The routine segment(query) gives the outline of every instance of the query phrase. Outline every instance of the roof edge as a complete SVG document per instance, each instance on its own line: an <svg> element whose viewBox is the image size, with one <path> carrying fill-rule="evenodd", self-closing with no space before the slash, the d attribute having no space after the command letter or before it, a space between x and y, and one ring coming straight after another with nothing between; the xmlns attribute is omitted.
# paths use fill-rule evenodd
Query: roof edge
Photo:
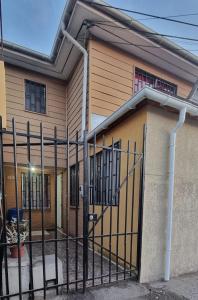
<svg viewBox="0 0 198 300"><path fill-rule="evenodd" d="M90 4L92 7L97 8L104 13L108 14L109 16L122 23L130 29L136 31L146 37L147 32L148 33L153 34L159 34L159 33L153 30L140 22L139 22L132 17L112 7L106 7L104 6L108 4L102 0L79 0L82 2L86 4ZM167 38L159 35L155 35L157 36L150 36L149 39L156 43L173 52L179 56L187 60L196 65L198 65L198 57L187 50L188 49L183 48L183 53L182 50L178 51L178 45ZM180 48L182 48L181 45ZM98 3L98 8L97 6Z"/></svg>
<svg viewBox="0 0 198 300"><path fill-rule="evenodd" d="M88 134L88 140L92 139L94 136L99 134L103 131L107 129L115 122L120 118L122 117L131 110L136 109L137 105L143 101L143 100L148 99L153 101L163 106L168 106L173 108L179 111L183 108L186 107L186 112L193 116L198 116L198 106L173 96L168 95L162 92L157 90L150 87L144 87L143 89L125 103L117 110L106 119L98 126L94 129Z"/></svg>

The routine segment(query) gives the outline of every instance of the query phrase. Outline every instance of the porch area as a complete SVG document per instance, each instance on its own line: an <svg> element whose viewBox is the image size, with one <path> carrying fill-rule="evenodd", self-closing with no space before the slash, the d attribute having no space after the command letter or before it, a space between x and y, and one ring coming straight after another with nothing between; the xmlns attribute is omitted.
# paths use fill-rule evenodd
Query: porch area
<svg viewBox="0 0 198 300"><path fill-rule="evenodd" d="M44 230L44 236L45 244L42 243L42 231L32 231L32 241L31 254L28 246L29 242L27 238L25 245L25 256L21 258L21 268L22 288L25 299L29 297L30 267L30 263L32 262L32 266L31 271L34 278L34 295L41 298L44 294L43 287L43 261L45 265L46 295L47 297L51 297L57 295L57 292L63 295L69 292L81 292L83 289L83 245L81 241L76 242L76 238L68 237L59 229L57 238L55 238L55 232L51 230ZM89 246L88 253L88 276L86 286L88 287L99 286L102 284L112 283L122 279L132 278L136 279L136 272L131 276L127 268L126 270L121 266L112 261L109 261L107 257L103 256L98 252L93 252L93 247ZM18 259L10 258L10 250L8 246L7 251L8 271L7 275L9 279L9 293L15 295L19 293ZM4 277L3 282L3 294L6 294L6 281ZM5 262L3 265L3 274L6 278L5 269ZM109 267L111 270L111 280L109 280ZM12 283L12 278L14 279L15 283ZM19 299L16 295L14 298ZM45 256L41 256L43 252Z"/></svg>
<svg viewBox="0 0 198 300"><path fill-rule="evenodd" d="M14 120L12 132L0 131L2 211L2 233L1 262L3 270L2 275L3 279L1 292L3 300L10 295L19 299L23 297L43 296L45 299L51 292L56 294L83 291L87 288L130 278L137 280L139 275L140 257L141 223L142 176L143 156L141 152L141 146L126 139L121 148L121 143L108 139L106 144L101 143L101 138L95 137L93 141L88 141L86 134L84 132L84 141L80 140L77 132L75 139L58 139L54 128L54 137L43 136L41 124L41 135L36 135L29 132L24 133L16 132ZM16 215L10 220L7 216L10 208L14 208ZM14 247L16 251L16 258L10 258L10 252ZM12 138L5 142L5 135L11 135ZM10 278L15 278L15 286L11 283ZM22 248L26 254L22 256ZM140 133L143 135L143 126ZM11 151L7 151L9 147Z"/></svg>

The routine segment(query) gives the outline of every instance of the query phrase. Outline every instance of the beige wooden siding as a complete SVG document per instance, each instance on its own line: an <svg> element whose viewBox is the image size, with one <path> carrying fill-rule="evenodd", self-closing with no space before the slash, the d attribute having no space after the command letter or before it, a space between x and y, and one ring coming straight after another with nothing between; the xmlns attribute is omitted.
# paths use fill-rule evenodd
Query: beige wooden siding
<svg viewBox="0 0 198 300"><path fill-rule="evenodd" d="M0 115L2 118L2 125L4 129L6 126L6 100L5 83L5 66L3 61L0 61Z"/></svg>
<svg viewBox="0 0 198 300"><path fill-rule="evenodd" d="M71 139L75 139L76 132L79 131L79 135L81 132L81 123L82 117L81 119L82 105L82 95L83 75L83 58L82 58L77 65L71 78L68 84L67 93L67 120L67 124L69 128L70 137Z"/></svg>
<svg viewBox="0 0 198 300"><path fill-rule="evenodd" d="M128 54L99 41L93 40L89 42L90 63L89 68L90 83L89 88L89 104L90 118L92 113L108 116L116 110L133 95L134 75L135 67L138 67L159 77L169 81L177 85L178 89L178 95L185 98L189 93L191 86L190 84L164 71Z"/></svg>
<svg viewBox="0 0 198 300"><path fill-rule="evenodd" d="M8 65L7 64L5 69L6 83L6 98L7 120L7 128L9 131L12 127L12 119L14 116L16 123L16 130L22 132L26 132L27 121L30 121L31 132L38 135L40 131L40 121L43 125L44 136L52 137L54 133L54 128L56 125L59 138L64 138L66 133L65 129L66 123L66 83L62 81L56 80L49 77ZM47 114L41 114L25 111L25 86L24 84L25 80L26 79L41 83L46 85L46 102ZM49 165L53 163L53 147L45 147L45 162ZM26 148L17 148L18 157L22 163L26 163L27 157ZM39 147L32 149L32 157L35 158L34 163L39 165ZM7 148L7 161L12 161L12 148ZM60 159L64 158L63 148L59 147L58 151ZM18 138L18 140L25 142L26 139ZM32 142L36 142L36 140L32 140ZM50 163L49 157L51 161Z"/></svg>

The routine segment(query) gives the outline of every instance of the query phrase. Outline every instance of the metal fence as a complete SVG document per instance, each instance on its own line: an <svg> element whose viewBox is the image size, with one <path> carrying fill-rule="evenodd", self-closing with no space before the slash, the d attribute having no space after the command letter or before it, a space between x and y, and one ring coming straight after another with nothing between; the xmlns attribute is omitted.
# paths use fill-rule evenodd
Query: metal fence
<svg viewBox="0 0 198 300"><path fill-rule="evenodd" d="M86 131L84 135L84 140L79 140L77 132L74 140L69 139L69 130L67 129L66 138L59 138L59 132L55 126L53 136L46 136L41 123L39 133L32 133L29 121L25 133L15 129L16 125L13 118L11 130L2 129L2 120L0 126L0 158L1 192L1 222L0 267L1 271L0 282L0 299L8 299L14 297L21 299L25 297L33 299L38 294L46 298L49 293L68 293L72 290L84 292L87 287L99 285L125 279L129 277L138 279L140 267L142 213L143 167L143 148L138 154L136 142L128 141L125 148L121 140L105 141L105 138L94 136L93 141L87 141ZM61 204L62 226L58 227L58 183L57 178L60 173L62 177L61 196ZM12 205L16 210L16 217L13 223L7 220L7 211ZM50 205L46 206L47 189L45 177L46 172L50 178ZM27 237L23 241L23 221L20 215L21 209L24 209L27 226L25 230ZM33 185L33 166L35 166L39 177L39 184ZM17 246L18 251L15 259L10 258L10 248ZM10 226L14 226L15 239L8 239ZM25 258L20 255L22 243L25 248ZM39 207L33 207L33 197L36 197L36 203L40 203ZM26 184L22 183L22 175L25 171ZM10 167L12 171L12 176L7 173ZM145 129L143 135L143 147L144 149ZM24 192L26 207L23 203ZM8 182L11 177L12 183Z"/></svg>

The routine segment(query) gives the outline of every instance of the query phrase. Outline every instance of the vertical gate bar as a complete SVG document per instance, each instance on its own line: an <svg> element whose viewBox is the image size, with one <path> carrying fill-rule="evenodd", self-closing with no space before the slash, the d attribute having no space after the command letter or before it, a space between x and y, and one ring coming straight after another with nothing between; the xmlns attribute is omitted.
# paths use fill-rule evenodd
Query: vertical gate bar
<svg viewBox="0 0 198 300"><path fill-rule="evenodd" d="M108 182L107 180L108 190L108 199L107 197L105 205L106 204L108 206L109 206L111 195L111 182L110 178L111 174L110 175L111 171L111 160L110 158L111 154L111 150L108 149L107 159L108 163L107 168L108 168L107 172L107 176Z"/></svg>
<svg viewBox="0 0 198 300"><path fill-rule="evenodd" d="M32 175L31 178L30 191L30 197L32 200L33 203L34 199L33 188L31 191L31 185L33 187L34 182L33 177ZM37 185L37 177L36 179L36 187ZM36 204L36 208L39 208L37 206L37 202ZM37 195L36 197L36 202L37 200ZM37 190L37 187L36 188Z"/></svg>
<svg viewBox="0 0 198 300"><path fill-rule="evenodd" d="M83 171L84 171L83 177L84 182L83 195L83 292L85 292L86 286L86 281L88 278L88 223L89 203L89 194L88 167L88 148L87 135L87 131L84 131L84 140L83 155L84 167Z"/></svg>
<svg viewBox="0 0 198 300"><path fill-rule="evenodd" d="M13 146L14 164L14 169L15 187L15 197L17 213L17 238L18 256L18 273L19 279L18 277L19 285L19 299L22 299L22 291L21 272L21 256L19 255L20 251L20 227L19 223L20 219L19 211L18 194L18 168L17 164L16 147L16 130L15 121L13 117L12 122L12 128Z"/></svg>
<svg viewBox="0 0 198 300"><path fill-rule="evenodd" d="M42 254L43 272L43 283L44 299L46 299L46 278L45 259L45 238L44 233L45 235L44 228L44 199L45 195L44 186L44 152L43 133L43 127L41 122L40 125L40 140L41 144L40 148L41 156L41 201L42 207L41 212L42 216L41 220L42 224Z"/></svg>
<svg viewBox="0 0 198 300"><path fill-rule="evenodd" d="M5 185L4 166L4 159L3 140L3 131L2 118L0 115L0 144L1 152L0 156L1 178L2 195L1 202L2 200L3 216L3 226L2 239L5 244L5 245L2 250L2 256L4 256L5 278L5 280L6 294L7 296L9 293L9 283L8 270L7 251L6 232L6 212L5 193ZM1 287L2 291L1 292L3 291L3 286ZM7 297L8 299L10 298L8 297Z"/></svg>
<svg viewBox="0 0 198 300"><path fill-rule="evenodd" d="M76 235L75 244L75 278L76 282L75 286L77 292L78 289L78 282L77 284L78 276L78 238L78 214L79 196L79 170L78 153L79 149L78 144L78 130L76 133L76 175L76 189L75 193L76 195L75 212L75 237Z"/></svg>
<svg viewBox="0 0 198 300"><path fill-rule="evenodd" d="M127 151L127 157L126 176L126 187L125 204L125 221L124 238L124 281L126 278L126 262L127 240L127 229L128 213L128 187L129 171L129 166L130 150L130 143L128 140Z"/></svg>
<svg viewBox="0 0 198 300"><path fill-rule="evenodd" d="M143 130L143 134L142 153L142 158L140 164L140 178L139 197L139 204L138 223L138 234L137 253L137 265L138 275L138 279L140 279L141 260L142 241L142 226L143 210L144 192L144 159L145 155L146 139L146 125L144 125Z"/></svg>
<svg viewBox="0 0 198 300"><path fill-rule="evenodd" d="M58 284L58 245L57 240L58 236L57 221L57 128L55 125L54 130L54 165L54 177L55 183L54 181L55 187L55 276L56 284ZM56 287L56 293L58 296L59 291L58 287Z"/></svg>
<svg viewBox="0 0 198 300"><path fill-rule="evenodd" d="M28 168L28 199L29 205L28 209L29 221L29 259L30 260L29 271L30 278L29 287L30 290L33 290L33 272L32 253L32 202L33 200L31 196L31 178L32 180L31 171L31 157L30 138L30 123L28 120L27 125L27 150ZM31 298L34 298L34 292L30 292ZM25 185L26 187L26 182ZM25 203L27 203L26 201Z"/></svg>
<svg viewBox="0 0 198 300"><path fill-rule="evenodd" d="M131 231L130 248L130 277L132 274L132 269L131 271L132 266L132 262L133 248L133 232L134 212L134 200L135 186L135 182L136 168L133 169L132 180L132 186L131 209ZM136 162L136 142L134 142L134 153L133 162L133 166L135 166Z"/></svg>
<svg viewBox="0 0 198 300"><path fill-rule="evenodd" d="M70 178L70 174L69 157L69 130L67 126L67 137L66 154L67 164L66 168L67 174L67 183L66 181L67 195L66 212L66 265L67 283L67 293L69 293L69 242L68 238L69 232L69 208L70 190L70 186L69 182Z"/></svg>
<svg viewBox="0 0 198 300"><path fill-rule="evenodd" d="M93 173L93 189L94 193L93 198L92 209L93 215L95 212L95 204L97 200L97 194L96 196L97 191L96 184L96 175L97 169L96 152L96 133L94 133L94 156ZM92 256L92 284L94 287L95 283L95 224L93 224L92 239L92 251L93 249Z"/></svg>
<svg viewBox="0 0 198 300"><path fill-rule="evenodd" d="M105 157L105 148L104 150L105 142L105 138L103 134L103 141L102 158L102 193L101 214L101 247L101 284L103 284L103 239L104 227L103 229L104 224L104 220L103 215L104 205L106 190L105 169L105 161L104 163Z"/></svg>
<svg viewBox="0 0 198 300"><path fill-rule="evenodd" d="M119 268L118 269L119 253L119 230L120 224L119 226L120 216L120 185L121 169L121 163L122 153L121 148L122 150L121 139L119 142L120 147L118 148L120 148L119 157L119 180L118 195L118 199L119 201L117 209L117 230L116 247L116 280L118 280L119 276L118 272Z"/></svg>
<svg viewBox="0 0 198 300"><path fill-rule="evenodd" d="M36 204L36 208L38 208L38 180L36 175L36 200L35 198ZM34 207L35 207L35 206L34 205Z"/></svg>
<svg viewBox="0 0 198 300"><path fill-rule="evenodd" d="M109 283L111 283L111 270L112 268L111 263L112 245L112 214L113 196L113 185L114 179L113 181L114 173L114 140L112 137L112 150L111 148L112 154L112 158L110 154L109 157L109 166L111 163L111 167L110 172L111 170L110 179L110 216L109 233Z"/></svg>

